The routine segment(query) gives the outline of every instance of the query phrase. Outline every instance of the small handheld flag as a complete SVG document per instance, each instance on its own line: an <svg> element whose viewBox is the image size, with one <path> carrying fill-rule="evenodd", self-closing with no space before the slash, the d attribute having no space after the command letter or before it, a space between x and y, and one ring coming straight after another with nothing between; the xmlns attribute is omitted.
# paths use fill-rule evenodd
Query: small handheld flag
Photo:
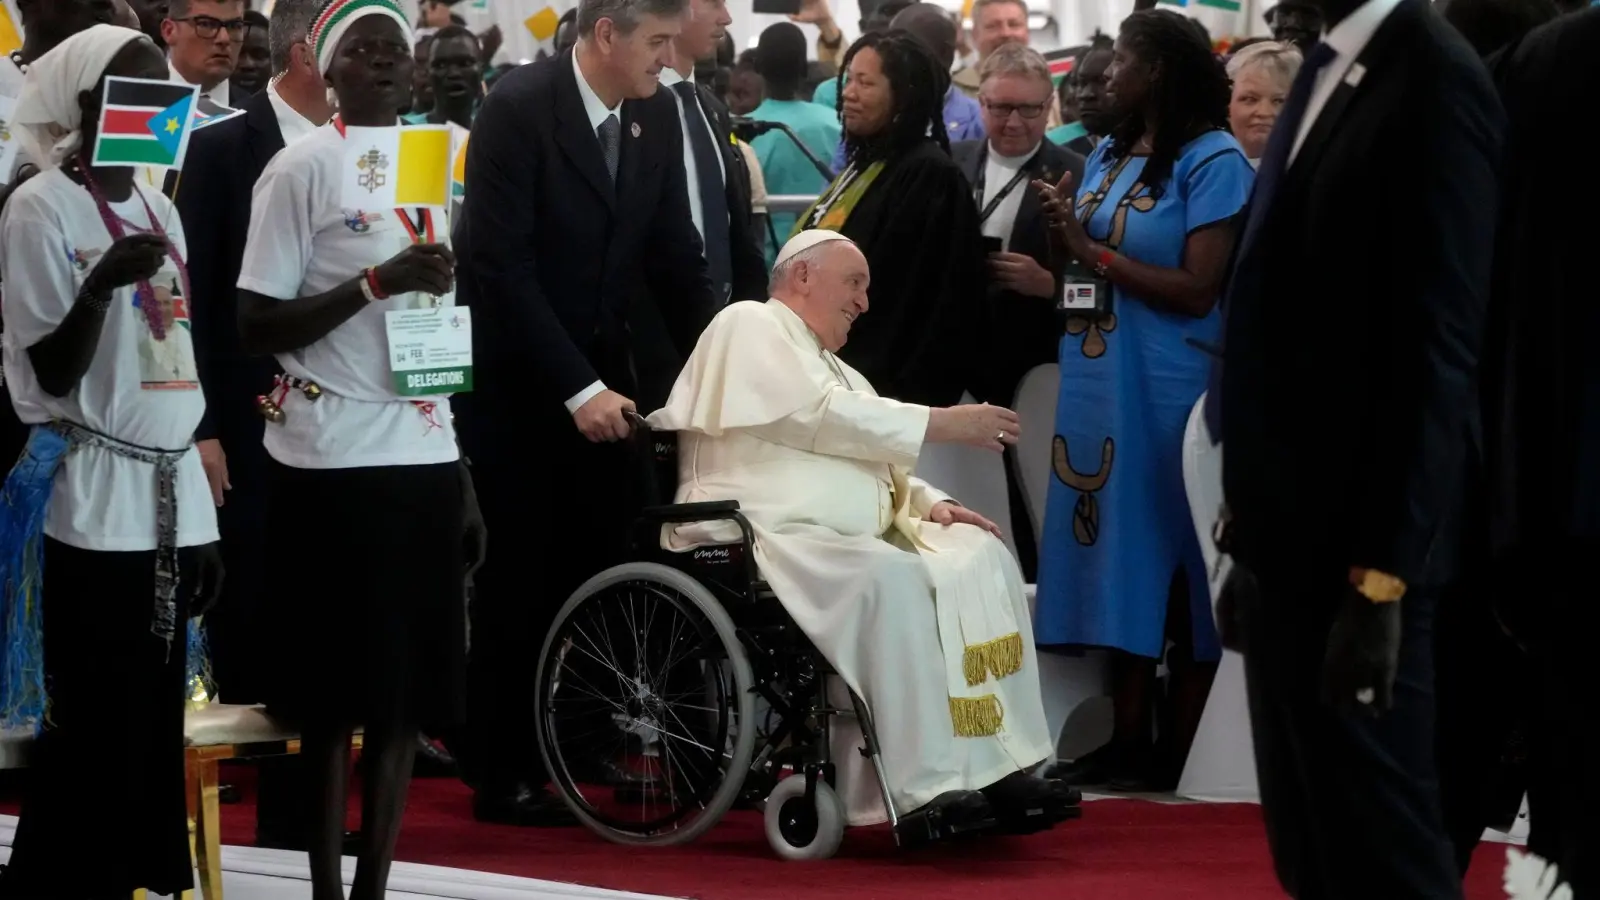
<svg viewBox="0 0 1600 900"><path fill-rule="evenodd" d="M465 188L467 149L470 138L470 133L464 129L455 128L455 148L453 152L452 179L452 198L459 200L464 197Z"/></svg>
<svg viewBox="0 0 1600 900"><path fill-rule="evenodd" d="M452 133L449 125L419 125L387 128L348 127L345 131L344 159L342 169L341 205L347 209L364 210L399 207L448 207L452 186Z"/></svg>
<svg viewBox="0 0 1600 900"><path fill-rule="evenodd" d="M200 90L196 87L159 80L137 79L107 76L98 131L91 166L142 166L177 170L182 167L194 122L193 112Z"/></svg>

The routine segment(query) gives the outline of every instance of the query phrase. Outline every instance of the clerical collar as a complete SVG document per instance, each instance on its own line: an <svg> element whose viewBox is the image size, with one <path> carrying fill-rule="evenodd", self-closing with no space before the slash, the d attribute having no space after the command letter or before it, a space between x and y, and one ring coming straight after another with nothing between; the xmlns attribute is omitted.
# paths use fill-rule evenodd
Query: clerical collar
<svg viewBox="0 0 1600 900"><path fill-rule="evenodd" d="M1015 169L1022 167L1037 153L1042 145L1042 141L1020 156L1011 157L1001 155L992 151L989 154L989 160L1002 168Z"/></svg>

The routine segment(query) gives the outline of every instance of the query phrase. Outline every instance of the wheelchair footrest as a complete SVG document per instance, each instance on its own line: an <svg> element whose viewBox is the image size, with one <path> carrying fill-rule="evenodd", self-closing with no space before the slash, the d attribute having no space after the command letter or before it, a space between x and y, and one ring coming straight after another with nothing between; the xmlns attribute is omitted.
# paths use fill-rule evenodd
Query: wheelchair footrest
<svg viewBox="0 0 1600 900"><path fill-rule="evenodd" d="M945 811L937 808L929 809L925 808L901 818L895 828L896 843L905 848L961 836L975 835L989 832L998 827L998 821L992 817L974 820L957 820L945 815Z"/></svg>

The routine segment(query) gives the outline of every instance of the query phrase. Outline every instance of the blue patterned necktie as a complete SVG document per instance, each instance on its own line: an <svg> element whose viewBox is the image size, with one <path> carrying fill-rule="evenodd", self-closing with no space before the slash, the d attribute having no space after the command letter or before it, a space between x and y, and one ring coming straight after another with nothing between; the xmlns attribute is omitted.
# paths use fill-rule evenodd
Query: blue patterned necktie
<svg viewBox="0 0 1600 900"><path fill-rule="evenodd" d="M1271 134L1256 176L1246 224L1240 240L1240 256L1250 247L1272 203L1279 182L1288 165L1291 152L1309 107L1309 103L1319 72L1337 56L1337 51L1326 43L1318 42L1307 55L1297 75Z"/></svg>
<svg viewBox="0 0 1600 900"><path fill-rule="evenodd" d="M727 299L732 275L728 208L717 148L713 143L695 84L685 81L673 85L673 90L679 95L685 114L684 126L689 140L698 183L698 190L702 214L702 236L708 271L719 303Z"/></svg>
<svg viewBox="0 0 1600 900"><path fill-rule="evenodd" d="M616 180L620 156L620 140L621 132L619 118L614 114L610 114L600 125L597 130L597 134L601 147L606 168L613 182Z"/></svg>

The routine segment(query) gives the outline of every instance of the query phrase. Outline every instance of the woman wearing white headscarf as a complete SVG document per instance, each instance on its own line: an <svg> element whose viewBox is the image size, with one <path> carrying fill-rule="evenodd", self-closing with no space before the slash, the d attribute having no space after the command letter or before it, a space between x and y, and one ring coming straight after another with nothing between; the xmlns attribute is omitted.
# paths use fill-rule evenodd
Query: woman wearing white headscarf
<svg viewBox="0 0 1600 900"><path fill-rule="evenodd" d="M276 642L312 662L286 666L264 691L268 709L300 726L303 759L319 794L309 847L314 900L341 900L340 850L346 806L346 772L353 728L364 728L362 759L363 829L352 900L382 898L405 801L420 726L454 726L463 717L467 538L473 536L472 558L481 555L481 523L451 424L450 393L470 384L458 367L413 371L391 367L397 321L461 328L470 322L454 305L453 258L442 208L344 208L341 191L347 129L395 127L409 98L413 60L407 19L392 0L324 0L308 40L341 111L334 121L285 149L267 167L254 189L250 228L238 283L240 339L248 353L274 353L285 373L263 404L268 465L267 534L286 535L285 558L266 575Z"/></svg>
<svg viewBox="0 0 1600 900"><path fill-rule="evenodd" d="M167 80L165 59L148 38L130 29L100 24L68 39L33 64L14 116L36 139L43 171L16 190L0 219L0 273L5 285L3 349L7 386L20 419L31 426L28 448L7 480L0 508L0 564L6 589L8 672L42 671L42 679L14 678L0 686L6 719L43 722L10 863L0 886L0 897L98 898L127 895L138 887L173 896L192 887L182 760L187 620L214 599L220 583L215 512L192 436L204 409L187 321L184 235L164 196L136 186L132 168L90 167L105 76ZM83 810L111 808L136 818L137 825L83 859Z"/></svg>

